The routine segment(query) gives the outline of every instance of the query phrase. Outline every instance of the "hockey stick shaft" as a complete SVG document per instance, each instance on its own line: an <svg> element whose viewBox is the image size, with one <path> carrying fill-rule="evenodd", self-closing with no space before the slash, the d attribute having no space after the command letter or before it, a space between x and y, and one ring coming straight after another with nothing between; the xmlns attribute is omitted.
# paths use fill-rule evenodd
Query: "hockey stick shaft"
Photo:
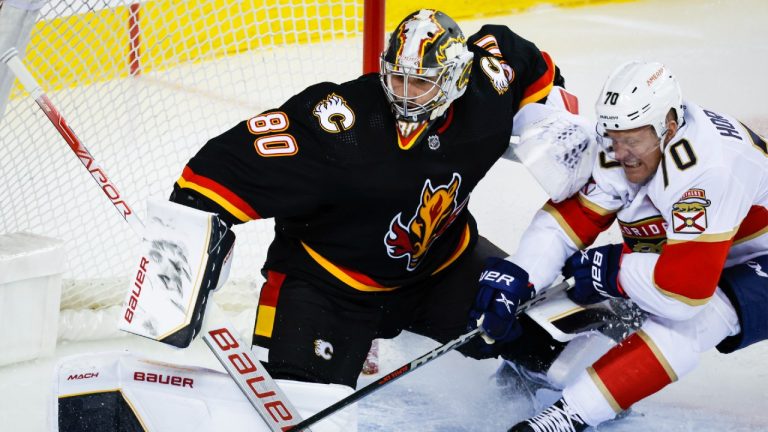
<svg viewBox="0 0 768 432"><path fill-rule="evenodd" d="M225 326L207 333L206 343L223 365L232 378L241 389L268 426L274 432L280 432L287 429L292 423L302 420L297 410L293 407L263 366L253 355L249 356L233 336L235 333ZM144 237L144 226L139 217L127 203L102 168L74 133L60 113L51 102L29 70L18 57L18 52L14 47L0 55L0 62L6 63L10 69L42 110L110 200L120 215L139 236ZM248 390L262 396L253 401ZM262 403L268 396L271 403L265 407ZM283 419L281 423L275 424L275 418ZM242 378L248 373L247 378Z"/></svg>
<svg viewBox="0 0 768 432"><path fill-rule="evenodd" d="M476 328L460 336L396 369L379 379L361 388L349 395L297 424L289 430L298 432L303 430L328 416L378 390L420 367L453 350L462 346L481 333L480 328ZM520 315L532 307L569 288L571 282L565 281L549 288L518 307L515 315Z"/></svg>
<svg viewBox="0 0 768 432"><path fill-rule="evenodd" d="M28 69L19 58L16 48L11 48L0 56L0 61L6 63L12 72L35 101L63 138L99 186L121 216L138 235L143 236L143 224L137 215L124 199L105 171L79 139L69 126L64 118L52 103Z"/></svg>

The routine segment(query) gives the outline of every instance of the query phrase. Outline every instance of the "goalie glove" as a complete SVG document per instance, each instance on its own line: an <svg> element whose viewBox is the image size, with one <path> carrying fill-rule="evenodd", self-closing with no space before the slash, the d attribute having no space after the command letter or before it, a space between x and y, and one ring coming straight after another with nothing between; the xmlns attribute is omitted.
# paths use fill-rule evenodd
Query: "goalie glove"
<svg viewBox="0 0 768 432"><path fill-rule="evenodd" d="M148 221L137 264L125 302L119 325L122 330L178 347L186 348L200 331L209 295L224 284L228 276L235 236L231 230L217 215L163 200L153 200L148 202L147 217Z"/></svg>
<svg viewBox="0 0 768 432"><path fill-rule="evenodd" d="M565 110L562 104L558 105L555 91L560 89L554 88L546 105L534 103L524 106L515 116L513 122L513 140L504 158L522 162L554 202L560 202L577 192L590 178L597 154L597 145L593 126L586 120Z"/></svg>

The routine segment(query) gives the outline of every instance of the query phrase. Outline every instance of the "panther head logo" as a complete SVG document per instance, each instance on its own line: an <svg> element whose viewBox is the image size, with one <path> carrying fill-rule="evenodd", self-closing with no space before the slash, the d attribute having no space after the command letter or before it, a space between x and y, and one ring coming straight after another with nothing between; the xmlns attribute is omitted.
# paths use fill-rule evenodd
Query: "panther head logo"
<svg viewBox="0 0 768 432"><path fill-rule="evenodd" d="M456 201L461 180L459 173L454 173L450 184L433 187L431 181L427 179L422 190L420 202L413 217L407 225L401 223L402 212L397 214L391 222L385 241L388 255L393 258L409 257L407 268L410 272L417 267L424 257L432 244L451 224L466 205L468 197L459 205Z"/></svg>

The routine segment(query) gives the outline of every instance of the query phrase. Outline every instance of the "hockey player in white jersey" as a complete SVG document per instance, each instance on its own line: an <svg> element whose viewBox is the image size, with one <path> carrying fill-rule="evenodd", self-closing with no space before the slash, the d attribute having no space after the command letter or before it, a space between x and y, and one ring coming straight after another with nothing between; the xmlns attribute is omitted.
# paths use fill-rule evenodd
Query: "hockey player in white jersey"
<svg viewBox="0 0 768 432"><path fill-rule="evenodd" d="M490 291L492 302L485 304L482 328L491 336L514 334L517 328L514 307L538 289L549 286L559 274L576 279L568 297L580 304L590 304L614 297L628 298L650 315L641 328L614 347L565 386L562 398L538 415L513 426L510 431L581 431L613 418L636 403L689 373L698 364L700 353L716 347L720 352L729 353L768 338L768 150L765 140L731 116L684 101L675 76L661 63L627 62L615 70L606 81L596 105L599 132L605 148L593 170L593 179L577 195L557 204L549 202L537 214L523 236L517 252L487 270L514 276L514 281L505 285L481 282L481 293ZM586 249L616 218L625 242Z"/></svg>

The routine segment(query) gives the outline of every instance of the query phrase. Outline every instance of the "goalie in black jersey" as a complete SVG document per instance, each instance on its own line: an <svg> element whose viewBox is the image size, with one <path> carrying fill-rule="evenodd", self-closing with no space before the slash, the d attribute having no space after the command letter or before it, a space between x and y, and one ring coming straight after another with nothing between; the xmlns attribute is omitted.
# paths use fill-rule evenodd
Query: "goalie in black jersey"
<svg viewBox="0 0 768 432"><path fill-rule="evenodd" d="M486 25L467 39L453 20L439 11L423 9L409 15L396 27L381 58L381 70L341 84L322 83L311 86L279 106L250 118L206 143L184 168L170 199L174 202L215 213L230 225L266 218L275 218L275 235L262 270L266 280L261 292L252 342L268 351L267 367L274 378L354 387L373 339L394 337L405 329L443 343L467 332L468 313L476 295L478 278L486 257L507 255L480 235L467 206L472 190L502 155L515 157L510 147L514 116L525 106L543 103L563 78L549 56L505 26ZM567 196L580 187L591 169L590 134L571 124L570 141L556 142L547 154L555 159L557 151L572 156L556 188L545 185L551 195ZM474 358L497 356L512 348L500 344L488 345L478 338L459 350ZM551 178L556 171L551 162L544 171Z"/></svg>

